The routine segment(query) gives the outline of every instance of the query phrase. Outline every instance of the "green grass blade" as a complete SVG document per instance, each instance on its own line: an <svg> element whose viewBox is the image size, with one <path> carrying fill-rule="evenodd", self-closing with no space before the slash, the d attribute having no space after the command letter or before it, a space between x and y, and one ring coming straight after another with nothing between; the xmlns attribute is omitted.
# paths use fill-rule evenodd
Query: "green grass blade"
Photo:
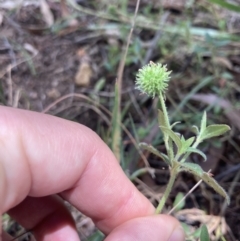
<svg viewBox="0 0 240 241"><path fill-rule="evenodd" d="M116 83L115 88L115 94L113 111L112 120L112 139L111 148L118 161L120 162L121 158L121 119L121 113L119 107L119 93L118 86Z"/></svg>
<svg viewBox="0 0 240 241"><path fill-rule="evenodd" d="M200 241L210 241L208 230L205 224L204 224L201 229L200 237Z"/></svg>
<svg viewBox="0 0 240 241"><path fill-rule="evenodd" d="M227 2L223 0L209 0L209 2L216 4L226 9L237 12L240 12L240 6Z"/></svg>

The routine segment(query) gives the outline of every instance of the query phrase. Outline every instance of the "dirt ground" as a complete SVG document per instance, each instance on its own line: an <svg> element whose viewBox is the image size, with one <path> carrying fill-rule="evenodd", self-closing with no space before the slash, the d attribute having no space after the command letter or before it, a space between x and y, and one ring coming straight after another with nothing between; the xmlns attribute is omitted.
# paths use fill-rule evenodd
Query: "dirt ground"
<svg viewBox="0 0 240 241"><path fill-rule="evenodd" d="M122 25L117 29L111 27L118 21L92 15L85 12L78 13L69 6L56 1L50 1L46 2L51 12L53 19L46 12L42 12L40 6L33 1L26 1L23 5L12 8L2 7L0 14L0 98L1 104L35 111L47 113L78 122L88 126L105 138L109 130L110 117L99 112L98 108L89 99L104 106L107 110L112 111L114 96L114 87L116 82L118 66L127 38L129 28L121 30ZM221 53L214 59L216 65L210 64L210 57L208 52L204 52L200 65L195 55L185 51L187 41L179 39L177 35L166 40L161 48L161 53L153 49L145 52L145 58L139 58L142 48L150 49L151 41L159 33L152 29L137 27L134 31L134 36L140 36L131 42L134 47L130 49L131 53L125 65L122 94L122 108L129 106L127 110L130 114L125 116L123 121L131 130L130 117L143 134L147 124L150 126L148 134L142 139L150 143L156 141L155 134L159 128L152 121L157 114L152 110L158 106L157 102L139 94L134 88L135 74L137 69L150 60L163 60L177 73L169 90L171 97L168 101L177 105L197 86L195 73L201 68L205 69L198 72L205 79L208 73L225 69L230 71L234 80L227 85L228 78L219 75L216 81L212 84L207 84L201 91L197 90L193 94L220 93L224 88L229 89L230 84L235 86L223 97L235 107L239 107L240 47L239 43L235 42L226 43L221 49ZM211 120L230 124L234 132L220 142L213 143L203 146L208 156L209 162L201 165L205 170L211 168L216 178L227 191L231 187L235 190L231 194L231 205L225 209L221 198L204 186L196 190L187 200L183 209L172 214L194 230L210 218L210 227L215 238L217 232L223 233L225 238L230 241L240 240L240 208L239 197L240 189L239 180L235 179L240 170L239 159L239 125L240 115L238 111L232 112L229 116L216 109L210 115ZM152 168L156 169L156 177L154 181L148 174L134 181L138 188L155 204L164 188L168 179L168 173L165 166L150 155L145 153ZM188 18L184 15L183 6L187 1L179 1L177 5L162 0L168 23L173 25ZM95 231L94 225L90 219L79 213L73 207L69 206L76 221L80 236L84 240ZM168 205L170 210L176 196L179 192L186 193L197 181L189 174L183 174L178 179ZM199 11L206 5L200 5L201 1L197 1L200 7L188 15L193 16L195 26L214 28L219 19L213 19L205 12ZM228 12L223 14L238 36L240 32L240 16L235 13L230 16ZM19 235L23 230L11 220L7 220L4 227L15 236ZM95 12L102 11L94 1L77 1L81 7ZM140 7L140 14L145 13L149 4L153 13L160 7L156 1L143 1ZM204 100L192 101L188 110L204 110L204 102L208 104L208 95ZM136 153L130 148L129 139L124 136L125 152L136 157ZM137 162L128 166L130 170L142 167L143 163L138 156ZM184 122L199 119L199 116L187 114L182 117ZM129 1L128 10L133 14L135 5L135 1ZM123 26L128 25L123 17L119 15L120 22ZM22 240L30 240L30 236L26 235ZM198 162L200 158L193 156L194 161ZM184 82L185 77L189 78L189 82ZM180 46L176 55L176 46ZM214 113L220 113L217 118ZM221 57L228 51L227 56Z"/></svg>

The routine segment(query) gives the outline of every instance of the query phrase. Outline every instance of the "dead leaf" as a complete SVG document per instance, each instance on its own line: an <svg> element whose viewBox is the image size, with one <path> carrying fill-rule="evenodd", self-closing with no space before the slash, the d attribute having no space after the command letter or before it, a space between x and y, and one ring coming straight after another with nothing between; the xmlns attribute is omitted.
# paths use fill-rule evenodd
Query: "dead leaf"
<svg viewBox="0 0 240 241"><path fill-rule="evenodd" d="M217 64L230 70L232 70L232 65L231 60L230 62L227 58L223 57L215 57L214 59L213 57L213 62Z"/></svg>
<svg viewBox="0 0 240 241"><path fill-rule="evenodd" d="M170 9L176 9L174 10L182 11L184 9L187 2L187 0L181 0L175 1L177 0L163 0L161 1L161 5L163 8Z"/></svg>
<svg viewBox="0 0 240 241"><path fill-rule="evenodd" d="M218 240L219 236L218 238L219 232L221 235L225 235L229 229L229 228L224 217L211 215L207 215L204 211L196 208L192 208L194 209L186 209L178 211L175 215L176 218L185 222L189 224L192 224L196 222L200 222L202 224L206 224L207 227L212 240Z"/></svg>
<svg viewBox="0 0 240 241"><path fill-rule="evenodd" d="M92 71L91 67L88 62L84 61L80 63L77 74L75 76L75 81L76 85L81 86L85 86L83 87L89 86L91 77L92 77Z"/></svg>
<svg viewBox="0 0 240 241"><path fill-rule="evenodd" d="M35 47L28 43L25 43L24 46L25 49L33 54L34 56L38 54L38 51Z"/></svg>
<svg viewBox="0 0 240 241"><path fill-rule="evenodd" d="M239 130L240 130L240 111L235 109L231 104L230 102L217 96L213 94L196 94L191 97L190 98L194 100L202 102L207 104L212 105L218 106L224 109L224 113L231 123Z"/></svg>
<svg viewBox="0 0 240 241"><path fill-rule="evenodd" d="M40 6L41 12L43 16L44 20L49 28L50 27L52 26L54 22L54 18L49 6L46 1L47 0L41 0L40 2Z"/></svg>

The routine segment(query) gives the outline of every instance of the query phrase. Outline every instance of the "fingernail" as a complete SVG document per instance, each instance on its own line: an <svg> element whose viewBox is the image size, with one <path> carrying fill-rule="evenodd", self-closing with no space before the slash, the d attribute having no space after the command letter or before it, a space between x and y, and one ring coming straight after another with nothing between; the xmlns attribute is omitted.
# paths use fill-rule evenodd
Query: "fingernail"
<svg viewBox="0 0 240 241"><path fill-rule="evenodd" d="M168 241L184 241L185 239L185 234L183 229L181 228L183 227L179 227L175 229L170 237Z"/></svg>

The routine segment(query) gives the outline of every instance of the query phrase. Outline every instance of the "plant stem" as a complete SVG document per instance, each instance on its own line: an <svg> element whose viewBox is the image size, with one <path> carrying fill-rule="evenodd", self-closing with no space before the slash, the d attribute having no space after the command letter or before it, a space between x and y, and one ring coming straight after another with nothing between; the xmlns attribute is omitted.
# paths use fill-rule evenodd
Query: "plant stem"
<svg viewBox="0 0 240 241"><path fill-rule="evenodd" d="M170 125L168 116L167 109L166 107L164 98L162 92L160 92L159 95L160 102L162 109L163 115L164 113L164 118L168 128L170 128Z"/></svg>
<svg viewBox="0 0 240 241"><path fill-rule="evenodd" d="M170 179L168 183L165 191L158 205L155 213L157 214L161 213L162 210L171 191L173 187L173 185L175 181L177 174L178 167L175 167L170 170Z"/></svg>
<svg viewBox="0 0 240 241"><path fill-rule="evenodd" d="M159 95L160 102L164 118L165 124L166 122L167 128L171 129L170 128L170 124L168 116L167 108L166 107L164 98L162 92L160 92ZM167 134L164 134L164 139L165 145L170 162L171 161L172 161L174 157L173 158L173 153L172 142L169 138Z"/></svg>

